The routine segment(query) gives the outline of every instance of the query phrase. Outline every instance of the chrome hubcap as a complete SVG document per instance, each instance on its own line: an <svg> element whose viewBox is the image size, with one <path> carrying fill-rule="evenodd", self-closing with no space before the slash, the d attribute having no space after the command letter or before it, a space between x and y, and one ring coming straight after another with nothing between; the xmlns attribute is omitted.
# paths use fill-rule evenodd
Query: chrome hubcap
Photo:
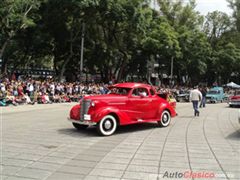
<svg viewBox="0 0 240 180"><path fill-rule="evenodd" d="M168 116L169 115L165 114L163 116L163 120L162 118L163 122L167 122L168 120Z"/></svg>
<svg viewBox="0 0 240 180"><path fill-rule="evenodd" d="M110 129L112 125L110 121L108 119L106 122L105 120L104 127L105 129L109 130Z"/></svg>

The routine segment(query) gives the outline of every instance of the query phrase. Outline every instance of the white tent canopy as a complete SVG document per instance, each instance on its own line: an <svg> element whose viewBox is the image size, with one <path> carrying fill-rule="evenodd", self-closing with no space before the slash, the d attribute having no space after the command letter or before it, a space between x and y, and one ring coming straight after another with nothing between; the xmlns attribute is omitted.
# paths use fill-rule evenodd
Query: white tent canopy
<svg viewBox="0 0 240 180"><path fill-rule="evenodd" d="M233 82L231 82L225 85L228 87L235 88L240 88L240 85L237 84Z"/></svg>

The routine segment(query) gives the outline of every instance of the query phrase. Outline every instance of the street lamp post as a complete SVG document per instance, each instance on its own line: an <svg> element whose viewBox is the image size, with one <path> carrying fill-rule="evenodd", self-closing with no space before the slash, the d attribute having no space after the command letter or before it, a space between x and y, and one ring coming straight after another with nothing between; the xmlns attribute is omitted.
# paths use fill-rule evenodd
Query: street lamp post
<svg viewBox="0 0 240 180"><path fill-rule="evenodd" d="M83 57L84 43L85 28L85 24L83 21L82 28L81 43L81 50L80 65L80 79L83 71Z"/></svg>
<svg viewBox="0 0 240 180"><path fill-rule="evenodd" d="M173 77L173 56L171 59L171 81Z"/></svg>

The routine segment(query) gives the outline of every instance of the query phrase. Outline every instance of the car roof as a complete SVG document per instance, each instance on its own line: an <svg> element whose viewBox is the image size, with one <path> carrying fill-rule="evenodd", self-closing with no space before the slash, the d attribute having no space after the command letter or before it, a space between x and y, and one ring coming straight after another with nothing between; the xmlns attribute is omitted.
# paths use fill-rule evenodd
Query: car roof
<svg viewBox="0 0 240 180"><path fill-rule="evenodd" d="M127 83L121 83L115 84L109 87L114 87L129 88L133 88L140 87L151 88L151 85L142 83L134 83L131 82Z"/></svg>

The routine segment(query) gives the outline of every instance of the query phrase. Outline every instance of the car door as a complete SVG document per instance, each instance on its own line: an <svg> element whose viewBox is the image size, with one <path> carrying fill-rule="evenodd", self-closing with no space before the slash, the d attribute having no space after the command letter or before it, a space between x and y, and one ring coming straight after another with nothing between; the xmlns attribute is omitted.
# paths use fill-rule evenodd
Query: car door
<svg viewBox="0 0 240 180"><path fill-rule="evenodd" d="M127 108L128 114L131 119L137 121L139 121L147 119L151 116L152 116L150 111L151 109L150 105L152 101L152 100L149 96L149 94L148 89L139 87L140 88L134 88L131 93L129 97Z"/></svg>
<svg viewBox="0 0 240 180"><path fill-rule="evenodd" d="M159 115L159 109L161 102L160 98L158 96L155 91L152 88L149 90L150 94L150 98L152 99L149 99L149 103L150 102L148 107L150 108L149 110L150 114L149 112L148 117L145 118L150 119L157 119L159 118L160 120L160 117L158 117Z"/></svg>

